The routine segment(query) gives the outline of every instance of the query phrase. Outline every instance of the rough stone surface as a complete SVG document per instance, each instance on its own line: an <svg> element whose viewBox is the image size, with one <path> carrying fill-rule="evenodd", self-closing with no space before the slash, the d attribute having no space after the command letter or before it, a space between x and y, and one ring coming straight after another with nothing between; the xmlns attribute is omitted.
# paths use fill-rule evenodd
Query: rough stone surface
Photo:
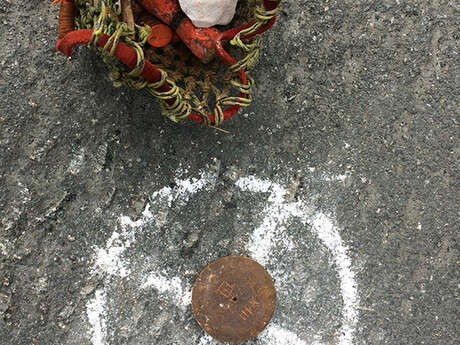
<svg viewBox="0 0 460 345"><path fill-rule="evenodd" d="M203 28L207 28L216 25L226 25L230 23L234 16L238 0L179 0L180 6L184 13L188 16L195 26Z"/></svg>
<svg viewBox="0 0 460 345"><path fill-rule="evenodd" d="M49 1L0 0L0 162L0 343L7 345L76 345L213 344L193 321L188 294L198 273L208 263L223 255L250 255L264 264L276 282L279 304L271 324L250 345L277 345L458 344L459 254L459 65L459 3L452 0L284 1L277 28L268 34L260 62L253 73L257 83L253 105L223 125L229 134L188 123L179 126L162 117L157 106L147 93L111 86L104 64L86 47L77 48L75 56L68 60L54 50L58 9L49 7Z"/></svg>

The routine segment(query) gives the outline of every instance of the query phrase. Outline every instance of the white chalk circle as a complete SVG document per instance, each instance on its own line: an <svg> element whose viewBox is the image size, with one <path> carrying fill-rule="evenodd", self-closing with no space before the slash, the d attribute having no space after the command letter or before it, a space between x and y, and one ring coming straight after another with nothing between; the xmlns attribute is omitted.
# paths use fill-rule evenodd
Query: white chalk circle
<svg viewBox="0 0 460 345"><path fill-rule="evenodd" d="M204 194L213 196L217 178L216 174L204 173L197 179L177 179L173 184L155 192L141 217L135 221L125 216L119 218L119 225L103 248L95 248L94 273L105 274L104 282L87 304L88 334L93 345L109 345L116 336L117 343L124 344L120 337L126 336L126 345L161 336L165 343L210 345L219 344L208 336L201 334L195 324L190 310L191 298L191 280L197 272L171 272L166 261L180 258L179 246L164 233L173 227L180 233L181 223L177 216L178 210L191 205L191 200ZM320 290L328 296L319 297L318 301L331 301L331 306L340 305L335 318L340 321L333 334L336 345L352 345L358 314L359 298L350 259L347 255L347 249L331 219L323 213L313 211L305 201L288 202L284 199L288 191L280 184L253 176L240 177L232 188L238 193L252 197L261 193L267 196L259 207L243 216L241 210L236 210L235 221L250 224L251 218L257 225L245 243L245 253L265 266L275 279L279 295L280 312L257 338L245 344L258 345L323 345L330 344L314 334L328 332L332 330L309 329L301 315L296 315L295 304L309 305L309 292L319 296ZM141 300L156 299L149 305L135 306L123 316L117 309L117 304L124 296L120 287L122 281L138 291L133 294ZM172 243L164 243L163 250L153 253L141 251L145 241L166 237ZM338 291L332 292L322 286L316 286L304 275L307 270L317 279L331 279L330 286ZM300 241L298 234L289 234L294 222L306 229L305 234ZM155 316L148 325L142 324L142 319L152 313L154 307ZM142 335L126 334L134 329L142 329ZM316 329L324 323L311 320ZM171 308L177 308L177 315L172 318ZM165 329L181 329L167 333ZM241 196L243 204L248 202ZM304 257L307 250L310 257ZM318 306L318 314L323 310ZM338 180L329 183L342 183ZM305 291L308 284L310 291Z"/></svg>

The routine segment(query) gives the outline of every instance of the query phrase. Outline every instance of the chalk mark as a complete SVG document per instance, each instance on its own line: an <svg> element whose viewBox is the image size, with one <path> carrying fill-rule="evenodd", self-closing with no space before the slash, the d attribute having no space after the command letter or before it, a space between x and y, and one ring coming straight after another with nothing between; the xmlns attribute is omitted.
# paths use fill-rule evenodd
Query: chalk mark
<svg viewBox="0 0 460 345"><path fill-rule="evenodd" d="M247 249L253 258L264 265L271 263L269 253L277 244L275 239L285 228L284 222L289 218L296 217L304 224L309 224L322 242L331 252L338 271L343 302L343 321L337 345L352 345L358 314L359 299L350 259L346 253L348 248L344 245L337 228L325 214L313 212L303 201L286 202L287 189L276 183L249 175L236 181L236 186L243 191L253 193L269 193L267 204L263 211L264 220L252 233ZM154 193L141 218L134 222L128 217L119 217L121 232L115 230L104 248L96 248L94 271L107 273L106 284L110 283L110 277L127 277L130 271L123 259L123 253L134 243L136 230L153 221L158 227L167 223L168 210L174 201L185 204L193 194L213 188L216 177L204 174L199 179L177 180L175 188L165 187ZM154 288L158 293L168 295L172 303L183 309L189 307L191 300L191 288L179 277L168 278L159 272L152 272L141 285L142 289ZM96 290L94 298L88 301L87 313L93 345L106 345L107 329L107 287ZM299 338L295 333L272 322L259 336L257 343L267 345L307 345L305 341ZM206 334L199 339L199 345L219 344ZM158 206L152 214L151 205ZM308 345L319 345L316 341ZM283 245L292 246L288 241Z"/></svg>

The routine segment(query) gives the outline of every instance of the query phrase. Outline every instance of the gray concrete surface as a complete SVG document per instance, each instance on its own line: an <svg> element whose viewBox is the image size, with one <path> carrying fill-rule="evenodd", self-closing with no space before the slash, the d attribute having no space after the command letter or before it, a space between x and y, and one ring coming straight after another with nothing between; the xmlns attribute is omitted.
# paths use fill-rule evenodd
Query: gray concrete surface
<svg viewBox="0 0 460 345"><path fill-rule="evenodd" d="M250 344L329 345L394 344L459 345L459 89L460 5L455 1L400 0L366 1L285 1L278 25L267 37L265 48L255 74L257 85L254 105L223 125L229 134L191 124L177 125L160 116L156 103L144 92L112 88L104 66L93 53L82 46L69 61L54 50L58 10L49 6L50 1L0 0L0 163L0 343L5 345L214 344L194 323L189 303L189 290L197 274L209 261L227 254L250 255L264 264L276 280L280 301L271 326Z"/></svg>

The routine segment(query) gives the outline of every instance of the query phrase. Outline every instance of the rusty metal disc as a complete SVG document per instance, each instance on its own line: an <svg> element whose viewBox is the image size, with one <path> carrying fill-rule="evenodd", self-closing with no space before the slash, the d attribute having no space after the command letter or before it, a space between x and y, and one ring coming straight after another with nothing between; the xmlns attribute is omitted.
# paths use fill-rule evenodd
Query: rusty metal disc
<svg viewBox="0 0 460 345"><path fill-rule="evenodd" d="M258 335L266 326L272 318L276 304L276 293L272 278L260 264L250 258L235 256L228 256L216 260L203 269L194 285L192 293L192 307L195 318L202 329L218 341L235 344L248 340Z"/></svg>

